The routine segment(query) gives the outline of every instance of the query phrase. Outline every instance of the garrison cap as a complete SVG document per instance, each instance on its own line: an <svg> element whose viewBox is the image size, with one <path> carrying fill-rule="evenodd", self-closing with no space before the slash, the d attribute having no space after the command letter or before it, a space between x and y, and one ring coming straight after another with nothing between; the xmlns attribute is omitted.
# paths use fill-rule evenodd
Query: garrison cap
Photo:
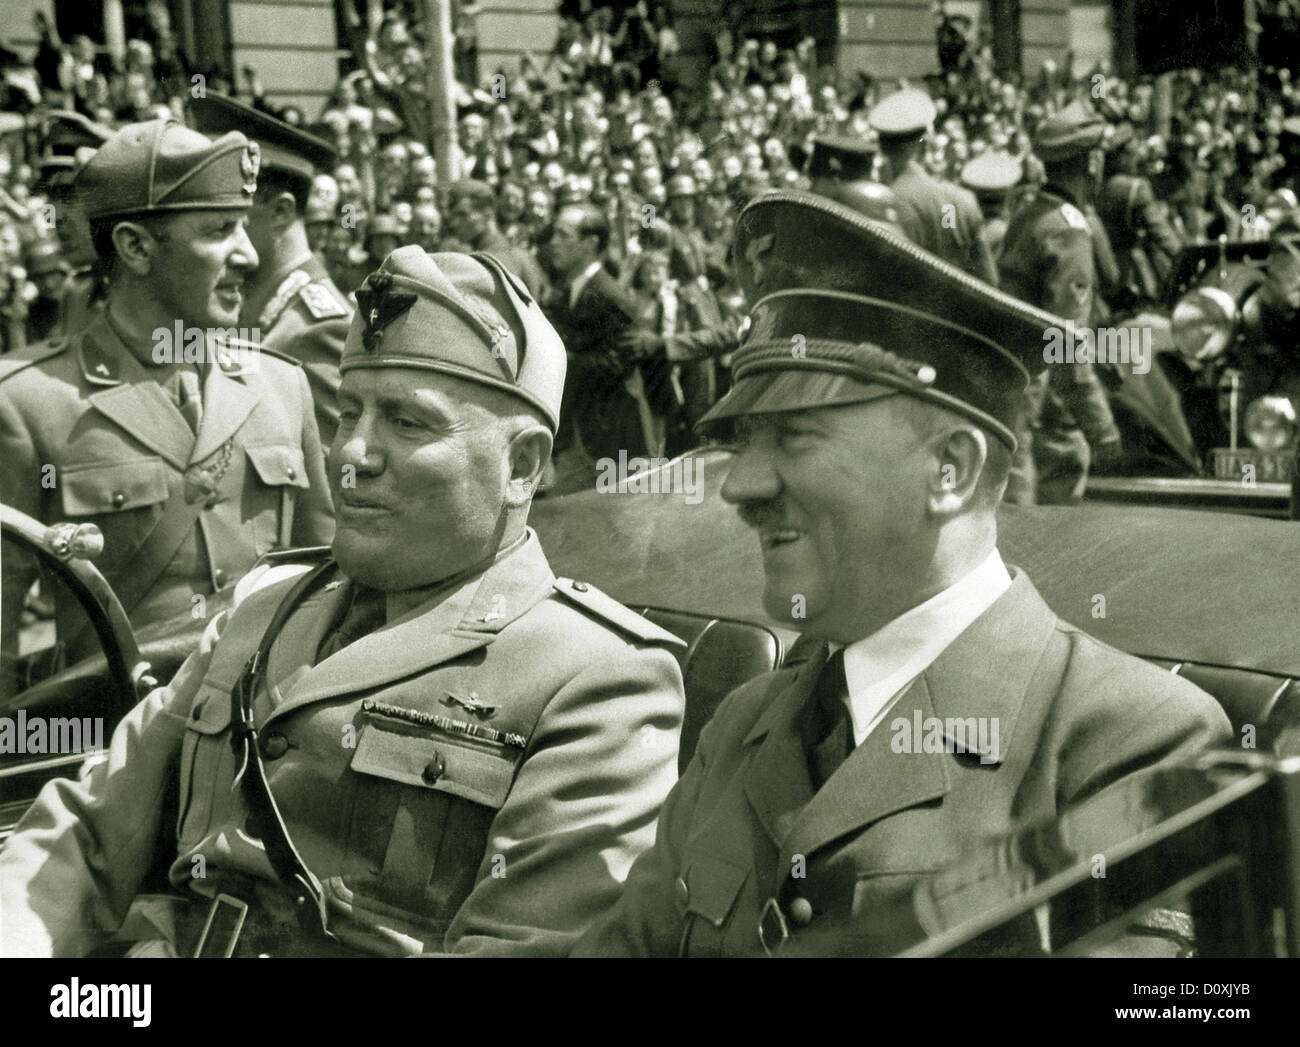
<svg viewBox="0 0 1300 1047"><path fill-rule="evenodd" d="M915 88L904 88L881 101L870 111L868 119L871 127L883 138L909 138L922 136L932 126L937 114L935 104L925 91Z"/></svg>
<svg viewBox="0 0 1300 1047"><path fill-rule="evenodd" d="M1075 100L1058 112L1047 117L1039 124L1033 139L1034 152L1045 162L1064 160L1076 155L1085 153L1101 145L1108 126L1100 115L1080 101Z"/></svg>
<svg viewBox="0 0 1300 1047"><path fill-rule="evenodd" d="M428 253L416 244L394 250L356 292L358 307L341 357L341 373L357 368L402 367L432 370L500 389L530 404L542 413L553 433L557 430L566 368L566 354L563 342L523 283L490 254Z"/></svg>
<svg viewBox="0 0 1300 1047"><path fill-rule="evenodd" d="M988 199L1000 199L1022 179L1024 168L1021 159L1001 151L988 151L968 161L963 167L960 174L960 183L978 196Z"/></svg>
<svg viewBox="0 0 1300 1047"><path fill-rule="evenodd" d="M75 184L88 219L198 210L245 210L251 207L261 155L257 144L248 140L241 132L233 131L214 141L174 120L159 119L126 125L115 133L83 167Z"/></svg>
<svg viewBox="0 0 1300 1047"><path fill-rule="evenodd" d="M807 173L810 179L835 178L848 181L864 180L871 178L877 150L875 145L868 138L851 135L815 135Z"/></svg>
<svg viewBox="0 0 1300 1047"><path fill-rule="evenodd" d="M732 357L733 388L699 423L706 434L739 416L871 401L898 392L929 401L973 421L1014 449L1016 421L1029 377L1044 370L1044 332L1064 328L1065 321L1008 295L924 251L884 226L821 196L793 191L774 191L752 202L738 218L733 252L741 288L753 305L749 333Z"/></svg>
<svg viewBox="0 0 1300 1047"><path fill-rule="evenodd" d="M330 143L233 98L210 92L203 97L188 100L187 110L191 124L196 130L207 135L223 134L232 131L241 131L258 144L263 166L310 181L316 172L330 169L337 159L337 151Z"/></svg>

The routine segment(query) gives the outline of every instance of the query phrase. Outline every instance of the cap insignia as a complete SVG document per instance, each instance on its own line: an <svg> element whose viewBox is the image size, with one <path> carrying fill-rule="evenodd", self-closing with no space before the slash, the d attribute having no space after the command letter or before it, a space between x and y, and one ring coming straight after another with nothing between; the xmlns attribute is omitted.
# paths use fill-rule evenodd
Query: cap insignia
<svg viewBox="0 0 1300 1047"><path fill-rule="evenodd" d="M415 303L417 295L410 293L393 292L391 274L381 272L372 275L366 284L357 290L356 295L364 325L363 344L366 351L376 352L382 339L383 329Z"/></svg>
<svg viewBox="0 0 1300 1047"><path fill-rule="evenodd" d="M260 169L260 147L256 141L248 141L240 161L241 173L244 180L242 187L245 192L251 195L256 192L258 173Z"/></svg>
<svg viewBox="0 0 1300 1047"><path fill-rule="evenodd" d="M760 260L773 249L775 241L775 233L770 233L755 238L746 248L745 255L746 262L750 265L755 285L761 287L764 282L766 273L766 265Z"/></svg>

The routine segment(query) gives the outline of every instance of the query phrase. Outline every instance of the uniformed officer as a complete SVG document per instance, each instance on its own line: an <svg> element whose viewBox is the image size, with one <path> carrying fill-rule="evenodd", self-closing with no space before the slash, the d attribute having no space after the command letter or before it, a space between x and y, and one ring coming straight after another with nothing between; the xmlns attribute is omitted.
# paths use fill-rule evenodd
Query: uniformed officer
<svg viewBox="0 0 1300 1047"><path fill-rule="evenodd" d="M197 598L234 583L263 554L278 546L329 541L333 527L323 459L305 376L297 363L234 338L246 273L258 263L243 226L256 189L257 153L240 133L213 141L175 122L159 120L125 126L94 155L78 175L77 189L107 282L107 308L77 334L27 348L0 361L0 500L47 523L68 520L97 524L106 543L98 564L136 625L193 613ZM55 602L59 638L71 660L96 647L80 610L66 597ZM34 575L34 565L10 558L4 572L6 644L11 653L21 598Z"/></svg>
<svg viewBox="0 0 1300 1047"><path fill-rule="evenodd" d="M963 166L960 176L961 184L975 195L984 219L980 234L995 261L1000 256L1007 227L1011 194L1023 177L1023 163L1020 158L999 150L989 150L970 160Z"/></svg>
<svg viewBox="0 0 1300 1047"><path fill-rule="evenodd" d="M890 188L874 180L877 146L869 139L848 135L816 135L814 139L808 169L811 191L834 200L880 222L888 223L902 235L907 235L902 227L897 198Z"/></svg>
<svg viewBox="0 0 1300 1047"><path fill-rule="evenodd" d="M1045 168L1047 181L1035 197L1015 210L1008 227L999 264L1004 288L1017 297L1072 321L1078 329L1092 326L1101 311L1093 230L1083 211L1095 193L1102 173L1105 123L1094 111L1077 101L1042 122L1035 135L1033 149ZM1081 498L1092 458L1111 463L1120 456L1120 435L1092 361L1055 362L1031 384L1019 433L1019 444L1007 498L1016 504L1067 503Z"/></svg>
<svg viewBox="0 0 1300 1047"><path fill-rule="evenodd" d="M801 630L808 659L751 680L722 702L663 809L654 847L635 863L618 906L576 946L578 955L748 955L786 952L789 940L814 935L820 951L896 952L925 933L910 903L919 878L1022 819L1048 818L1141 768L1228 736L1229 724L1215 700L1186 681L1096 641L1055 617L1022 571L1004 564L997 550L997 509L1009 469L1017 410L1030 371L1043 369L1041 330L1056 319L967 276L863 217L827 209L814 197L788 193L754 201L739 218L736 245L739 278L752 308L749 336L733 358L734 386L703 423L727 431L737 448L721 493L756 532L763 562L766 611Z"/></svg>
<svg viewBox="0 0 1300 1047"><path fill-rule="evenodd" d="M489 255L434 254L410 245L391 255L363 287L342 362L341 423L330 453L339 524L332 552L305 566L283 562L247 578L174 679L132 711L114 734L110 757L84 781L61 781L46 788L0 854L0 953L80 954L117 927L161 846L173 887L199 902L174 913L181 954L561 954L615 899L630 864L653 840L655 816L674 780L683 704L677 639L581 581L554 578L526 519L556 431L565 372L565 349L522 283ZM231 698L243 675L250 709ZM246 908L246 922L235 940L230 917Z"/></svg>
<svg viewBox="0 0 1300 1047"><path fill-rule="evenodd" d="M104 305L95 273L95 252L84 215L78 205L73 187L77 174L98 148L112 136L112 130L73 111L53 110L44 114L42 124L43 152L39 160L37 189L52 207L53 228L69 270L63 288L58 320L50 335L70 335L83 328Z"/></svg>
<svg viewBox="0 0 1300 1047"><path fill-rule="evenodd" d="M905 88L885 98L871 110L868 121L879 137L882 160L881 180L894 191L903 229L915 243L988 283L997 284L997 269L979 233L982 217L974 197L968 190L948 182L935 180L921 164L926 138L937 112L928 94L916 88Z"/></svg>
<svg viewBox="0 0 1300 1047"><path fill-rule="evenodd" d="M338 423L339 362L353 311L352 303L332 281L322 259L313 254L306 229L307 205L315 172L332 168L337 153L329 143L233 99L212 93L188 102L195 128L209 135L241 130L260 145L262 165L257 196L249 216L248 234L261 262L249 280L240 322L247 328L257 328L262 345L284 353L302 363L311 387L322 445L328 448Z"/></svg>

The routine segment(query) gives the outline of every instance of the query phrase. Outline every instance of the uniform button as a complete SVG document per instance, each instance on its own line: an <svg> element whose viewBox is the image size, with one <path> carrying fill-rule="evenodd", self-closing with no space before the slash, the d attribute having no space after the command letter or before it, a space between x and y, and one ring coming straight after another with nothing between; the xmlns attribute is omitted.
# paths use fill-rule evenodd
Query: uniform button
<svg viewBox="0 0 1300 1047"><path fill-rule="evenodd" d="M226 572L222 569L217 569L214 573L214 580L217 587L219 588L224 585L226 578Z"/></svg>
<svg viewBox="0 0 1300 1047"><path fill-rule="evenodd" d="M812 920L814 914L811 903L805 897L795 897L789 904L789 914L792 922L801 927L807 926Z"/></svg>
<svg viewBox="0 0 1300 1047"><path fill-rule="evenodd" d="M271 732L262 738L260 748L264 758L270 760L280 759L288 751L289 743L283 734L279 732Z"/></svg>
<svg viewBox="0 0 1300 1047"><path fill-rule="evenodd" d="M289 480L292 480L296 478L296 470L291 466L286 469L286 475Z"/></svg>
<svg viewBox="0 0 1300 1047"><path fill-rule="evenodd" d="M573 590L580 592L586 592L589 590L589 586L586 582L576 581L573 584Z"/></svg>
<svg viewBox="0 0 1300 1047"><path fill-rule="evenodd" d="M111 496L111 503L113 507L119 509L124 505L126 498L125 494L120 491L115 491Z"/></svg>
<svg viewBox="0 0 1300 1047"><path fill-rule="evenodd" d="M431 785L437 782L442 776L445 771L445 759L440 752L435 754L434 758L427 763L422 772L421 776L424 782Z"/></svg>
<svg viewBox="0 0 1300 1047"><path fill-rule="evenodd" d="M689 888L684 878L680 877L676 879L674 887L677 900L683 906L689 902Z"/></svg>

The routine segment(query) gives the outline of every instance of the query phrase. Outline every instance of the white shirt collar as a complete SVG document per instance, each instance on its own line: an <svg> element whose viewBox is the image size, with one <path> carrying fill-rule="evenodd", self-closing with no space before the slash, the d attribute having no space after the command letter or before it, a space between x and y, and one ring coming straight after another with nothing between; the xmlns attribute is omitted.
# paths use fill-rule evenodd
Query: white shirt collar
<svg viewBox="0 0 1300 1047"><path fill-rule="evenodd" d="M874 633L844 648L844 666L848 688L848 703L854 727L855 745L860 745L884 717L895 698L1011 586L1011 578L996 548L982 563L952 585L892 621Z"/></svg>
<svg viewBox="0 0 1300 1047"><path fill-rule="evenodd" d="M570 289L569 301L570 309L575 308L578 299L585 287L599 270L602 266L599 259L589 264L574 281Z"/></svg>

